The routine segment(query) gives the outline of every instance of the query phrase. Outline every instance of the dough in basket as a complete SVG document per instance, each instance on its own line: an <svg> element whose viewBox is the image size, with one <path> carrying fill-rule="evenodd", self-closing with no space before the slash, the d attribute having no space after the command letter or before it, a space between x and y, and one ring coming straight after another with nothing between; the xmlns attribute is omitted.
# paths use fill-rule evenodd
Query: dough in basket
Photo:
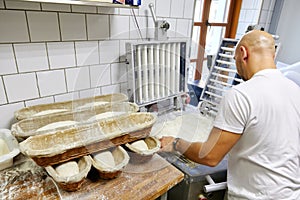
<svg viewBox="0 0 300 200"><path fill-rule="evenodd" d="M94 155L94 161L100 164L104 167L111 167L111 168L115 167L115 163L114 158L111 152L109 151L105 151Z"/></svg>
<svg viewBox="0 0 300 200"><path fill-rule="evenodd" d="M47 110L39 112L33 115L34 116L41 116L51 114L62 112L65 112L69 110L65 109L50 109L52 110Z"/></svg>
<svg viewBox="0 0 300 200"><path fill-rule="evenodd" d="M70 126L76 124L76 121L59 121L61 122L56 122L48 124L36 130L37 131L42 131L49 130L62 127L66 126Z"/></svg>
<svg viewBox="0 0 300 200"><path fill-rule="evenodd" d="M78 107L75 109L77 110L88 109L86 108L94 107L106 104L107 103L109 102L91 102L93 103L88 103Z"/></svg>
<svg viewBox="0 0 300 200"><path fill-rule="evenodd" d="M10 152L8 147L5 141L1 138L0 139L0 156L7 154Z"/></svg>
<svg viewBox="0 0 300 200"><path fill-rule="evenodd" d="M58 175L62 177L70 177L75 175L79 173L79 168L77 162L73 161L69 161L69 162L64 163L56 167L55 169Z"/></svg>
<svg viewBox="0 0 300 200"><path fill-rule="evenodd" d="M137 150L144 151L148 150L148 147L144 140L139 140L134 142L130 145L133 147L137 149Z"/></svg>
<svg viewBox="0 0 300 200"><path fill-rule="evenodd" d="M106 113L102 113L94 116L88 119L89 122L96 121L94 120L99 120L112 117L124 114L126 112L104 112Z"/></svg>

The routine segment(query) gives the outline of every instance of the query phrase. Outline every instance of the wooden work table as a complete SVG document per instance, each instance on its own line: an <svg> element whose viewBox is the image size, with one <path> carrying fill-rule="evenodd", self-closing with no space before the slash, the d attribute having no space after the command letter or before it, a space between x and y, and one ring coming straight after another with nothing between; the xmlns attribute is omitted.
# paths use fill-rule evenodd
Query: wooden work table
<svg viewBox="0 0 300 200"><path fill-rule="evenodd" d="M167 192L171 188L183 180L184 174L158 155L154 155L150 161L142 164L133 164L129 163L119 177L111 180L104 180L100 179L95 171L91 170L88 176L80 189L75 192L66 192L59 188L47 174L43 168L38 166L30 159L21 159L15 163L14 167L1 171L0 172L0 199L27 199L71 199L81 199L120 200L146 200L155 199Z"/></svg>

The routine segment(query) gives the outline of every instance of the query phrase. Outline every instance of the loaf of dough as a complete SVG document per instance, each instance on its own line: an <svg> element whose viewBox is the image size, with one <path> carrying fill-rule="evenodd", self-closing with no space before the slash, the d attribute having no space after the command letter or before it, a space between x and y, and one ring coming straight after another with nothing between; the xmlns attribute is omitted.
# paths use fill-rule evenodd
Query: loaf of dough
<svg viewBox="0 0 300 200"><path fill-rule="evenodd" d="M94 107L106 104L107 103L109 102L91 102L93 103L89 103L85 104L82 106L77 107L76 110L80 110L85 109L92 107Z"/></svg>
<svg viewBox="0 0 300 200"><path fill-rule="evenodd" d="M62 127L66 126L70 126L76 124L76 122L74 121L61 121L59 122L55 122L44 126L36 130L37 131L42 131L49 130Z"/></svg>
<svg viewBox="0 0 300 200"><path fill-rule="evenodd" d="M60 165L55 168L56 171L59 176L64 177L70 177L75 175L79 173L79 168L77 162L73 161L69 161L71 162L67 162Z"/></svg>
<svg viewBox="0 0 300 200"><path fill-rule="evenodd" d="M69 110L65 109L53 109L51 110L47 110L39 112L33 115L34 116L41 116L51 114L62 112L65 112Z"/></svg>
<svg viewBox="0 0 300 200"><path fill-rule="evenodd" d="M99 120L112 117L120 115L126 113L124 112L104 112L106 113L102 113L94 116L88 119L89 122L97 120Z"/></svg>
<svg viewBox="0 0 300 200"><path fill-rule="evenodd" d="M0 139L0 156L8 154L10 152L8 147L5 141L1 138Z"/></svg>
<svg viewBox="0 0 300 200"><path fill-rule="evenodd" d="M94 155L94 161L98 163L99 165L100 163L103 167L107 167L111 168L115 167L115 161L113 156L111 152L109 151L105 151Z"/></svg>
<svg viewBox="0 0 300 200"><path fill-rule="evenodd" d="M139 140L134 142L130 145L140 151L144 151L148 150L148 147L144 140Z"/></svg>

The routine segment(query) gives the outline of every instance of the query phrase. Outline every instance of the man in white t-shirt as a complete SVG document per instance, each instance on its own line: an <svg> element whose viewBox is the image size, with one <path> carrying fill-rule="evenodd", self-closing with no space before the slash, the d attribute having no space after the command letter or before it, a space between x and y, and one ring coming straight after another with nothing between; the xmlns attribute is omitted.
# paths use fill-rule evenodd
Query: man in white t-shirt
<svg viewBox="0 0 300 200"><path fill-rule="evenodd" d="M238 74L246 81L236 86L226 93L220 105L218 114L215 120L213 128L207 141L203 143L197 142L191 143L182 139L167 137L161 138L162 151L178 151L193 161L210 166L216 166L228 152L228 171L227 175L228 199L232 200L239 199L271 200L278 199L300 200L300 87L290 80L284 77L282 73L277 69L274 62L275 50L274 40L270 34L256 29L244 35L236 46L235 57Z"/></svg>

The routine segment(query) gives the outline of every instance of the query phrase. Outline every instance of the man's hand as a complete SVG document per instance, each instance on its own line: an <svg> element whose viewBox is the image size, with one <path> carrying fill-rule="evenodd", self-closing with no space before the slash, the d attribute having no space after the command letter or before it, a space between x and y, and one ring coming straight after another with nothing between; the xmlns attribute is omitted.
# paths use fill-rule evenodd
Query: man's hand
<svg viewBox="0 0 300 200"><path fill-rule="evenodd" d="M169 136L165 136L160 139L161 145L161 149L160 151L168 152L172 152L174 151L173 146L173 141L176 139L173 137Z"/></svg>

